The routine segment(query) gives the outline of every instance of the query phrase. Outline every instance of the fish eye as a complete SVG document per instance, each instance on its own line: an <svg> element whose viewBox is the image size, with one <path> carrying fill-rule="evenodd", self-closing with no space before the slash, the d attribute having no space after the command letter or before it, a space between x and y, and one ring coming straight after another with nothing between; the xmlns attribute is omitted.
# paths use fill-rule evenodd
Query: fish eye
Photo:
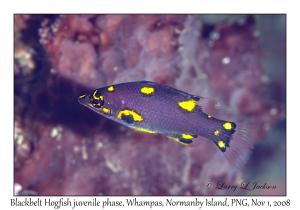
<svg viewBox="0 0 300 210"><path fill-rule="evenodd" d="M99 100L95 99L93 99L92 104L99 104Z"/></svg>
<svg viewBox="0 0 300 210"><path fill-rule="evenodd" d="M91 96L90 97L90 102L95 108L99 108L103 106L104 106L104 98L98 90L95 90Z"/></svg>

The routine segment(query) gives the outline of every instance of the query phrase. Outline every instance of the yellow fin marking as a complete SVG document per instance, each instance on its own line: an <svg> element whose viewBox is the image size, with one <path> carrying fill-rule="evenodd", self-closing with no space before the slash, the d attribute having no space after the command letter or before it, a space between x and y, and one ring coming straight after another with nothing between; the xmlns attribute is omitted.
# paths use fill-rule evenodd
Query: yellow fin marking
<svg viewBox="0 0 300 210"><path fill-rule="evenodd" d="M207 118L210 119L213 117L209 115L208 114Z"/></svg>
<svg viewBox="0 0 300 210"><path fill-rule="evenodd" d="M152 87L145 87L141 88L140 92L141 90L141 93L149 95L154 93L154 88Z"/></svg>
<svg viewBox="0 0 300 210"><path fill-rule="evenodd" d="M174 141L179 143L185 146L189 147L193 147L193 146L186 143L180 141L179 139L174 137L168 136L169 139L174 140Z"/></svg>
<svg viewBox="0 0 300 210"><path fill-rule="evenodd" d="M155 132L147 129L139 128L132 128L137 131L149 133L153 134L157 132Z"/></svg>
<svg viewBox="0 0 300 210"><path fill-rule="evenodd" d="M214 133L214 135L218 136L219 134L219 130L215 130Z"/></svg>
<svg viewBox="0 0 300 210"><path fill-rule="evenodd" d="M121 119L123 114L127 116L131 115L133 117L134 121L138 121L139 122L143 120L142 116L131 110L121 110L118 114L117 118Z"/></svg>
<svg viewBox="0 0 300 210"><path fill-rule="evenodd" d="M227 122L223 124L223 127L227 130L231 130L232 128L232 124L229 122Z"/></svg>
<svg viewBox="0 0 300 210"><path fill-rule="evenodd" d="M85 97L86 94L82 95L78 97L81 98Z"/></svg>
<svg viewBox="0 0 300 210"><path fill-rule="evenodd" d="M218 142L218 146L221 148L225 148L225 144L224 141L220 140Z"/></svg>
<svg viewBox="0 0 300 210"><path fill-rule="evenodd" d="M109 86L107 90L111 92L114 91L114 87L112 86L110 86L110 88Z"/></svg>
<svg viewBox="0 0 300 210"><path fill-rule="evenodd" d="M184 101L178 102L178 105L183 109L191 112L195 107L196 105L196 101L194 100L187 100L189 101Z"/></svg>
<svg viewBox="0 0 300 210"><path fill-rule="evenodd" d="M186 139L190 140L188 139L193 139L194 137L192 135L186 134L182 134L182 138Z"/></svg>
<svg viewBox="0 0 300 210"><path fill-rule="evenodd" d="M103 109L102 107L102 111L107 114L111 112L110 111L109 109L104 107Z"/></svg>

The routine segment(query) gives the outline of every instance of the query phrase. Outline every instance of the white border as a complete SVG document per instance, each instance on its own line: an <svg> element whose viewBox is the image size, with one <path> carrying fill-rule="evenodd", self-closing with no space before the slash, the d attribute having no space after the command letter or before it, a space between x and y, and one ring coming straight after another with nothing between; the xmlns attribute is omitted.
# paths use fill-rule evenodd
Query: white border
<svg viewBox="0 0 300 210"><path fill-rule="evenodd" d="M288 55L287 64L287 98L287 158L288 162L287 169L287 197L237 197L238 199L249 198L247 199L258 198L259 200L270 201L291 199L292 206L300 206L299 192L300 188L298 177L300 173L299 166L299 131L299 95L299 55L300 47L299 42L300 38L299 33L299 15L297 4L293 4L294 1L287 2L263 1L254 0L248 1L192 1L188 0L182 1L163 1L159 0L143 1L92 1L86 0L79 3L72 1L62 1L54 0L50 1L17 0L13 1L0 1L1 15L0 21L1 27L0 33L1 35L1 67L0 71L1 103L1 107L0 111L1 115L1 136L0 157L1 172L0 187L1 185L0 204L1 208L6 209L12 208L9 200L13 198L13 164L13 98L14 94L13 89L13 14L16 13L126 13L254 13L287 13L287 57ZM139 200L165 200L167 197L139 197ZM183 200L183 197L170 197L173 199ZM82 200L90 200L90 197L82 197ZM210 197L199 197L202 201ZM172 207L172 209L180 209L183 207ZM139 208L140 209L149 209L149 207ZM120 197L125 202L125 197ZM215 198L221 200L223 197ZM217 206L210 209L217 209ZM116 201L118 197L113 197ZM53 209L53 207L48 207L48 209ZM75 198L79 200L80 196Z"/></svg>

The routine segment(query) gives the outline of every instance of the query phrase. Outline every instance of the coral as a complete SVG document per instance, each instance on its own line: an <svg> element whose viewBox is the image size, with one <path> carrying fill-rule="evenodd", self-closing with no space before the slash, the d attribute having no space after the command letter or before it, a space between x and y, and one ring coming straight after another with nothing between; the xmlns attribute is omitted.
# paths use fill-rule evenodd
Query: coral
<svg viewBox="0 0 300 210"><path fill-rule="evenodd" d="M208 140L200 138L194 149L186 148L162 136L137 132L102 117L78 104L77 97L94 89L107 85L130 81L149 80L168 85L192 94L213 98L221 104L220 109L211 110L211 115L223 119L247 123L252 126L254 142L262 141L278 120L284 118L285 102L285 91L278 92L276 98L268 91L276 85L282 87L282 80L269 83L264 82L266 75L259 62L262 56L256 21L263 17L247 16L241 21L207 21L207 17L192 15L74 15L36 16L32 15L24 17L15 16L15 33L26 34L35 34L35 44L32 40L27 45L33 50L19 56L19 50L15 49L15 57L18 68L15 72L15 178L17 194L60 195L235 195L246 193L241 190L231 190L207 189L207 181L215 182L222 180L229 184L238 184L242 179L243 173L256 162L251 160L244 170L239 171L229 165L221 152ZM268 157L261 153L256 154L254 149L253 159L268 161ZM26 41L16 38L19 46L25 46ZM284 186L278 190L276 194L284 194Z"/></svg>

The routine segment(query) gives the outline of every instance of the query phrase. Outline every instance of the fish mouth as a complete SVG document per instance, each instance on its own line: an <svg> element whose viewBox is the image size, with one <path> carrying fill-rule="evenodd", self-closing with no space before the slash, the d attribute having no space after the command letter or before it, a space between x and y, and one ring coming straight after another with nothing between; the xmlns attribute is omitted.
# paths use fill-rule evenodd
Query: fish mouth
<svg viewBox="0 0 300 210"><path fill-rule="evenodd" d="M85 95L83 96L78 97L78 100L79 104L80 104L92 110L98 109L94 107L90 102L89 97L88 95Z"/></svg>

